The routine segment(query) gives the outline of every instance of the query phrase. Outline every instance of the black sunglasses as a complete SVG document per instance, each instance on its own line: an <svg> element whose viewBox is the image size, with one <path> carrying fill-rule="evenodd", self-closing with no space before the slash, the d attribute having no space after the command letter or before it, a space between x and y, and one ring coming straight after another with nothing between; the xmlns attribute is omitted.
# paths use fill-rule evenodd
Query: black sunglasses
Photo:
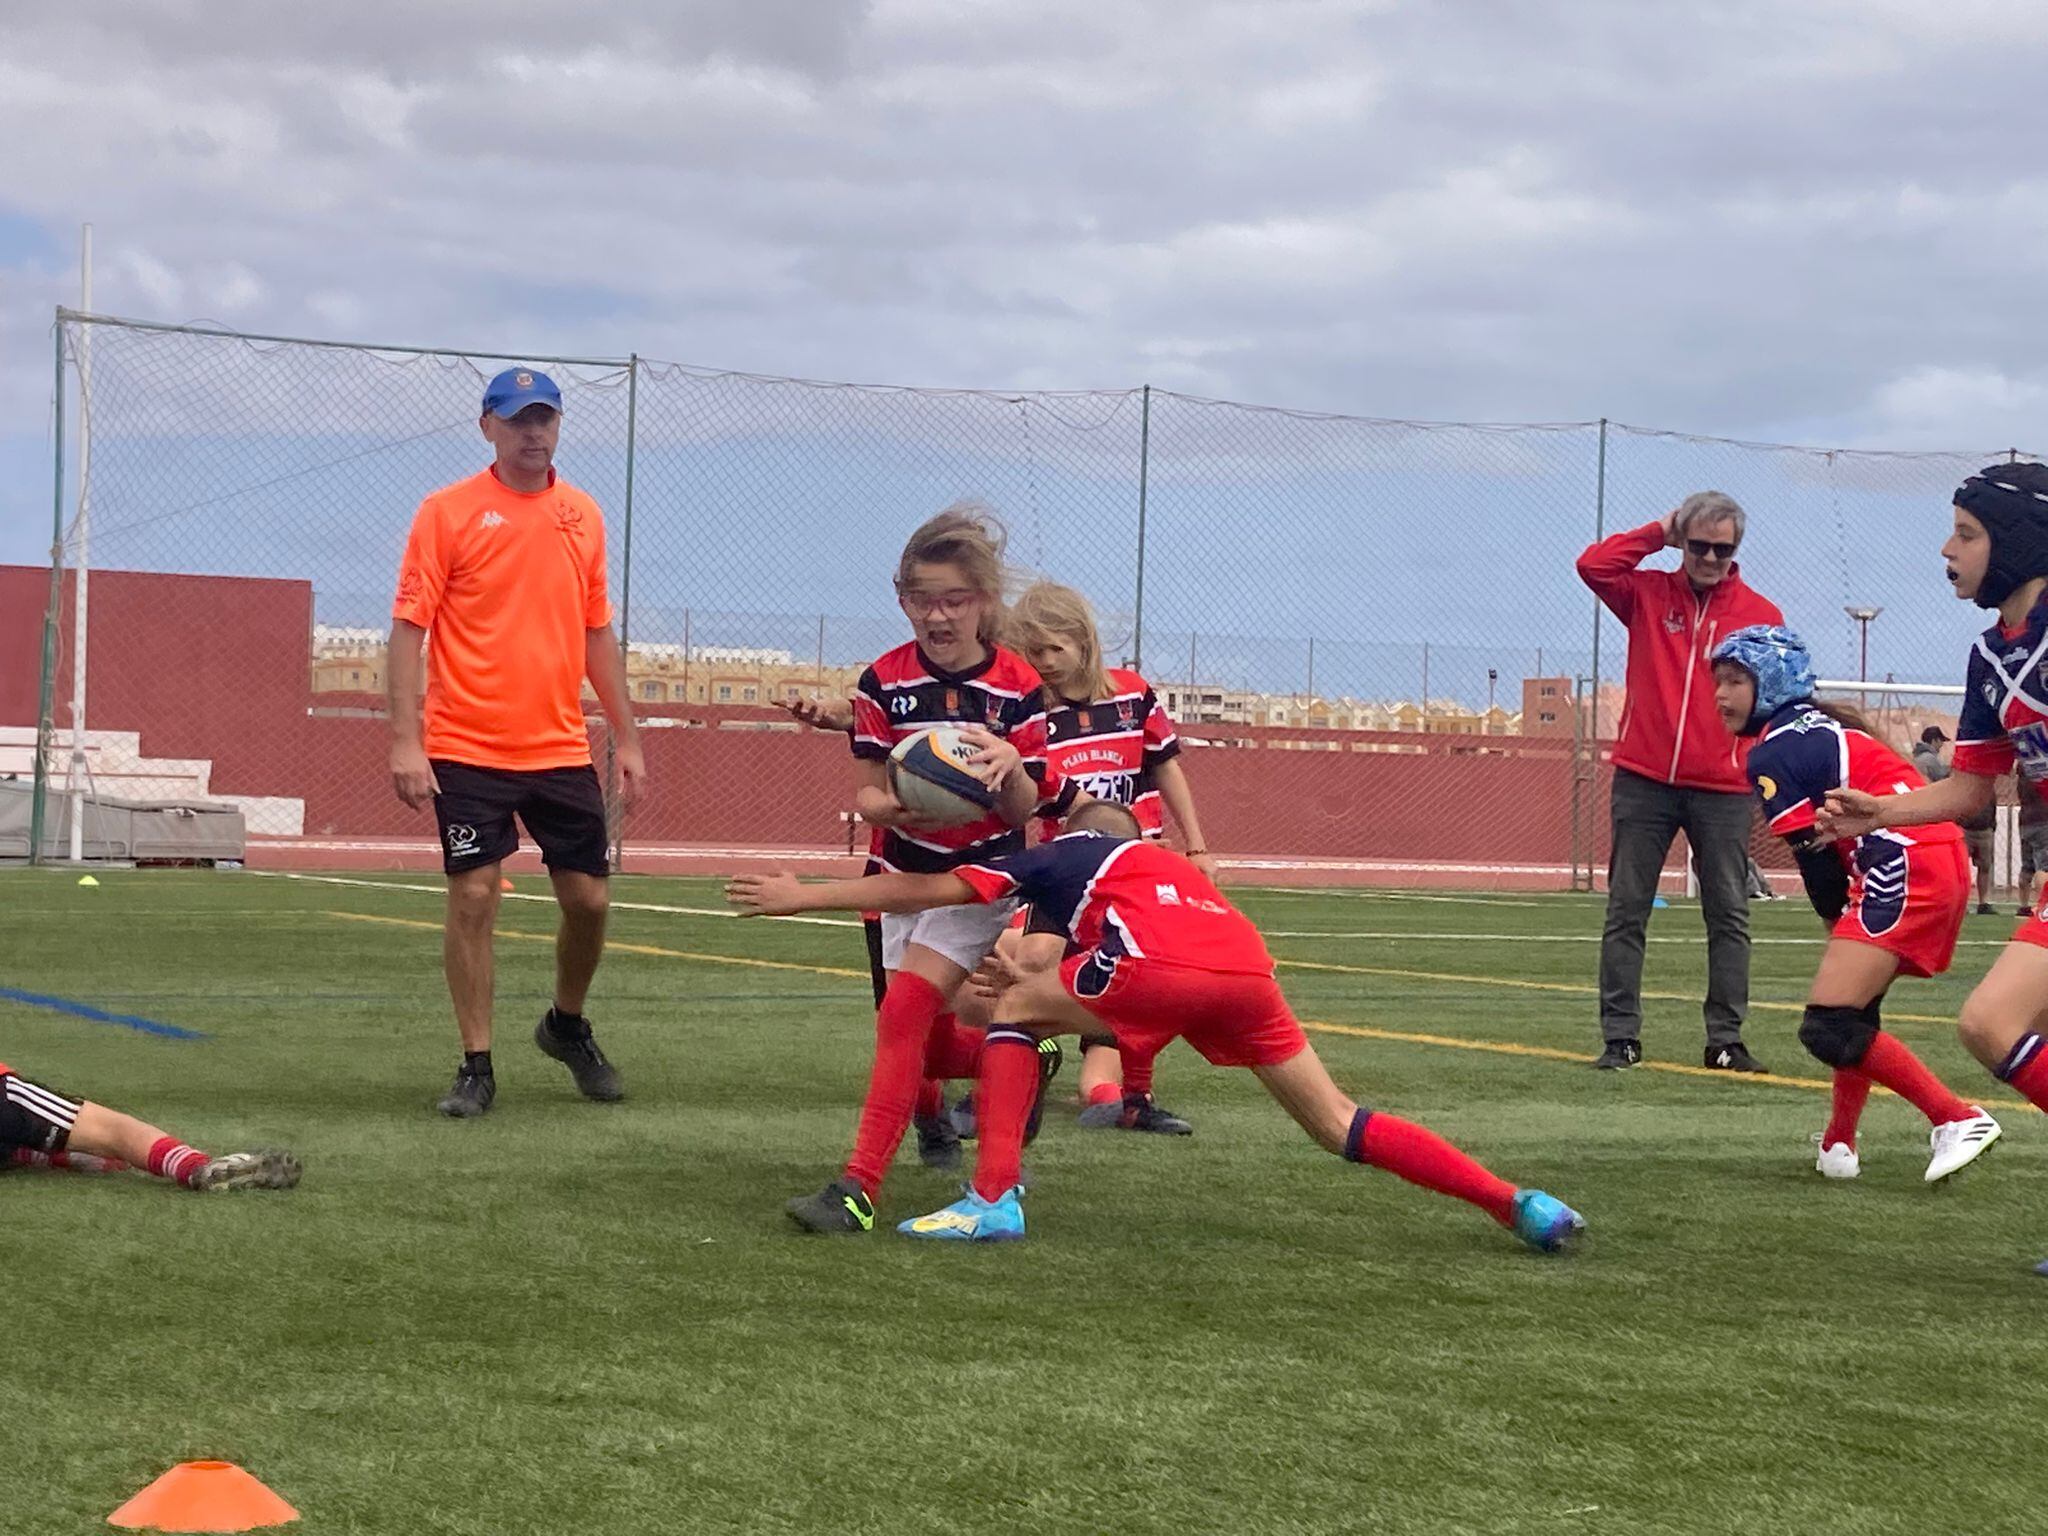
<svg viewBox="0 0 2048 1536"><path fill-rule="evenodd" d="M1714 559L1725 560L1732 558L1737 549L1737 544L1729 542L1712 542L1694 539L1686 539L1685 545L1688 552L1693 556L1704 559L1711 555Z"/></svg>

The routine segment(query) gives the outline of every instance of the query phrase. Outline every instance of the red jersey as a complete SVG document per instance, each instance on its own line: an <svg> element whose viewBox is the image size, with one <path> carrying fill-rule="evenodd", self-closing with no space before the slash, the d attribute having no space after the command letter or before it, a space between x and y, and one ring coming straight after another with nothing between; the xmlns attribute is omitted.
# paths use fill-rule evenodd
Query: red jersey
<svg viewBox="0 0 2048 1536"><path fill-rule="evenodd" d="M1577 561L1578 574L1628 630L1625 709L1611 756L1613 766L1669 784L1714 791L1744 792L1743 743L1726 731L1714 706L1711 652L1719 640L1748 625L1783 625L1780 609L1746 585L1736 567L1710 593L1697 593L1682 570L1638 570L1639 564L1665 547L1662 522L1653 522L1589 546Z"/></svg>
<svg viewBox="0 0 2048 1536"><path fill-rule="evenodd" d="M1188 859L1158 844L1086 831L1065 834L1021 853L961 864L952 871L985 903L1016 895L1031 904L1034 920L1058 926L1081 949L1227 975L1272 976L1275 965L1257 930Z"/></svg>
<svg viewBox="0 0 2048 1536"><path fill-rule="evenodd" d="M1158 838L1163 832L1162 802L1156 783L1156 768L1180 754L1175 726L1148 683L1135 671L1111 668L1106 674L1111 690L1109 698L1089 703L1064 702L1049 709L1046 718L1047 763L1055 780L1074 782L1091 797L1125 806L1136 815L1146 838Z"/></svg>
<svg viewBox="0 0 2048 1536"><path fill-rule="evenodd" d="M961 673L948 673L931 662L913 641L886 653L861 674L854 698L853 755L883 763L900 741L939 724L980 725L1018 748L1025 768L1044 793L1059 794L1059 781L1047 773L1041 679L1017 653L995 646L980 664ZM1023 833L994 813L954 827L875 828L871 837L870 870L899 870L914 873L941 873L969 859L997 857L1023 848Z"/></svg>

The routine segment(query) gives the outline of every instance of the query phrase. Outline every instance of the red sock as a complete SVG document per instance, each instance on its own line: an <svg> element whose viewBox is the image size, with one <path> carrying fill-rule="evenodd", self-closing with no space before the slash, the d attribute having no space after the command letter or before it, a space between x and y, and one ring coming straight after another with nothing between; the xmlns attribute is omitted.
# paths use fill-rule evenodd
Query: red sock
<svg viewBox="0 0 2048 1536"><path fill-rule="evenodd" d="M873 1198L912 1118L921 1084L920 1062L933 1025L945 1007L945 998L931 982L905 971L892 976L877 1016L876 1054L852 1152L843 1172Z"/></svg>
<svg viewBox="0 0 2048 1536"><path fill-rule="evenodd" d="M926 1077L921 1081L914 1109L914 1117L920 1120L934 1119L944 1108L944 1084L936 1078Z"/></svg>
<svg viewBox="0 0 2048 1536"><path fill-rule="evenodd" d="M1436 1192L1462 1199L1483 1209L1503 1225L1512 1224L1515 1186L1495 1176L1478 1162L1426 1128L1392 1115L1360 1109L1354 1120L1344 1153L1350 1160L1367 1163Z"/></svg>
<svg viewBox="0 0 2048 1536"><path fill-rule="evenodd" d="M1914 1105L1936 1126L1970 1117L1973 1108L1952 1094L1898 1037L1880 1030L1856 1069Z"/></svg>
<svg viewBox="0 0 2048 1536"><path fill-rule="evenodd" d="M198 1173L210 1160L207 1154L179 1141L172 1136L162 1136L150 1147L147 1159L147 1171L154 1176L167 1178L189 1187Z"/></svg>
<svg viewBox="0 0 2048 1536"><path fill-rule="evenodd" d="M963 1027L954 1015L947 1013L937 1018L927 1041L922 1069L928 1077L936 1079L973 1079L978 1075L980 1055L984 1037L980 1032Z"/></svg>
<svg viewBox="0 0 2048 1536"><path fill-rule="evenodd" d="M976 1095L979 1135L972 1189L984 1200L996 1201L1018 1182L1025 1131L1039 1083L1038 1043L1032 1035L1001 1026L992 1026L986 1037Z"/></svg>
<svg viewBox="0 0 2048 1536"><path fill-rule="evenodd" d="M1149 1098L1151 1093L1156 1056L1121 1047L1123 1093L1127 1096Z"/></svg>
<svg viewBox="0 0 2048 1536"><path fill-rule="evenodd" d="M1123 1090L1118 1082L1098 1083L1087 1091L1086 1101L1087 1105L1120 1104L1122 1100Z"/></svg>
<svg viewBox="0 0 2048 1536"><path fill-rule="evenodd" d="M2019 1092L2039 1109L2048 1110L2048 1052L2040 1034L2030 1033L2018 1042L1994 1074Z"/></svg>
<svg viewBox="0 0 2048 1536"><path fill-rule="evenodd" d="M1836 1068L1832 1078L1832 1115L1822 1134L1822 1146L1841 1145L1854 1149L1861 1115L1872 1087L1872 1080L1856 1068Z"/></svg>

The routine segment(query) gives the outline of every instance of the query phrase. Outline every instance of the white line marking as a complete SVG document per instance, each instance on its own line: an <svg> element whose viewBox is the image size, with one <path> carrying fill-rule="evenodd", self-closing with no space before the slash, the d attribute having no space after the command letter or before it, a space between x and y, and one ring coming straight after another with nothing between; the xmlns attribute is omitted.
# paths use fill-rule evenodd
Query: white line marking
<svg viewBox="0 0 2048 1536"><path fill-rule="evenodd" d="M285 871L245 870L245 874L257 877L379 890L445 895L445 887L426 884L305 874ZM676 905L612 900L611 909L729 919L739 919L743 914L729 909L703 909ZM843 928L858 928L862 926L858 919L791 916L764 920ZM512 891L503 893L502 899L555 905L555 896Z"/></svg>

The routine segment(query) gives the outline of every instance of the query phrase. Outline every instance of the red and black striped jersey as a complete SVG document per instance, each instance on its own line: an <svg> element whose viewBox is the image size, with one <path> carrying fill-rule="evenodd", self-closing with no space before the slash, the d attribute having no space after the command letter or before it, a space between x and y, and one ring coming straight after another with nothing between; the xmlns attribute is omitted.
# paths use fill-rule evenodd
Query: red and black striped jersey
<svg viewBox="0 0 2048 1536"><path fill-rule="evenodd" d="M1163 811L1155 776L1158 766L1178 755L1180 746L1174 724L1148 682L1133 670L1111 668L1106 673L1111 690L1109 698L1089 703L1064 702L1047 710L1047 765L1060 781L1071 781L1091 797L1126 806L1136 815L1146 838L1158 838L1163 832Z"/></svg>
<svg viewBox="0 0 2048 1536"><path fill-rule="evenodd" d="M1043 795L1060 796L1060 781L1047 773L1042 683L1036 671L1015 652L996 646L982 663L959 674L940 670L913 641L884 654L862 673L855 692L852 750L857 758L884 762L899 742L923 730L944 724L976 724L1014 744ZM919 873L944 872L967 860L997 857L1024 847L1023 833L993 814L956 827L875 828L870 842L871 868Z"/></svg>

